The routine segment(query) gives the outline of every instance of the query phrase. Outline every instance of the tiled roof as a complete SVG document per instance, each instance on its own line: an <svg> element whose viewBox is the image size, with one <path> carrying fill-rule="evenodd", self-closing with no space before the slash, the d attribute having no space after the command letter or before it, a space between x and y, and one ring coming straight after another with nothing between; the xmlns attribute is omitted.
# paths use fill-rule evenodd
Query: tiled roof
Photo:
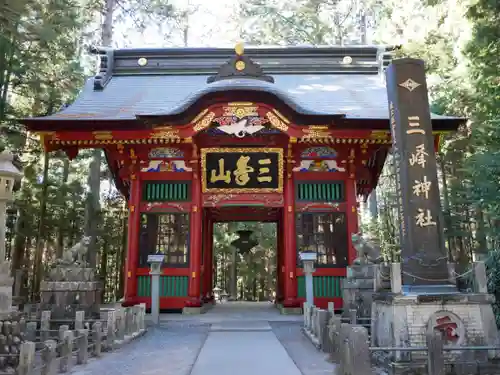
<svg viewBox="0 0 500 375"><path fill-rule="evenodd" d="M217 73L218 69L234 55L234 51L227 49L147 49L121 50L98 50L101 57L101 70L97 76L88 80L76 101L57 113L42 120L70 119L105 120L135 119L139 115L168 115L179 114L204 95L216 92L242 91L271 94L279 98L299 114L310 115L342 115L349 119L388 119L387 95L381 72L390 61L384 49L379 47L294 47L289 48L256 48L245 51L245 56L260 64L265 74L274 77L274 83L256 79L248 79L243 76L207 83L207 79ZM434 114L432 118L444 118Z"/></svg>

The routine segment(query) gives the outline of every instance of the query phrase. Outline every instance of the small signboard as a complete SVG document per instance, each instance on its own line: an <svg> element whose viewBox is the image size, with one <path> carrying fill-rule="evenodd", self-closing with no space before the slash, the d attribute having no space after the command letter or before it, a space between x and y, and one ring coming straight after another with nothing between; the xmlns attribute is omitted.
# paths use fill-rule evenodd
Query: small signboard
<svg viewBox="0 0 500 375"><path fill-rule="evenodd" d="M162 254L154 254L152 255L148 255L147 261L149 262L147 263L161 263L164 261L164 257L166 257Z"/></svg>
<svg viewBox="0 0 500 375"><path fill-rule="evenodd" d="M205 193L212 193L216 192L223 193L268 193L272 192L281 193L283 189L283 149L279 148L207 148L201 150L202 184L202 191Z"/></svg>

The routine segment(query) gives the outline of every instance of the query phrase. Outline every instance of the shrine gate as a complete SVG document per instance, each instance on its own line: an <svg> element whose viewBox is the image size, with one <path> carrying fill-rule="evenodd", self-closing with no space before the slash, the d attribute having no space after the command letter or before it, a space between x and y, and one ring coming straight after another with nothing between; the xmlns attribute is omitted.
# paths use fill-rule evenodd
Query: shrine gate
<svg viewBox="0 0 500 375"><path fill-rule="evenodd" d="M339 309L342 305L341 282L355 257L350 235L358 231L358 199L365 199L375 187L391 144L389 112L383 71L390 62L390 51L381 47L315 47L249 48L246 52L240 44L235 50L204 48L138 49L98 49L100 72L88 81L75 102L54 115L23 120L28 129L39 133L47 151L63 150L73 159L82 148L103 148L117 188L127 197L129 211L124 303L150 303L150 279L147 261L148 254L163 253L165 257L160 292L161 309L196 308L213 301L213 223L223 221L276 221L278 230L277 273L277 303L284 308L298 308L305 299L305 282L297 252L308 250L318 253L314 279L315 304L324 308L332 300ZM459 119L432 115L436 148L441 134L458 128ZM409 90L417 83L409 81L402 83Z"/></svg>

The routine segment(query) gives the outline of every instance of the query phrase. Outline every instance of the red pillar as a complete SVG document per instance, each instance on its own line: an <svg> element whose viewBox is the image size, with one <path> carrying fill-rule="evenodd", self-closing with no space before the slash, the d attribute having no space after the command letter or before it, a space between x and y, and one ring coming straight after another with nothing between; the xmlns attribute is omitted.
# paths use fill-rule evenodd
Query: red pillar
<svg viewBox="0 0 500 375"><path fill-rule="evenodd" d="M284 296L283 307L298 307L297 296L296 265L296 237L295 214L295 202L294 187L291 170L290 170L285 174L284 199L283 231L284 239L284 248L283 261L285 270L284 275Z"/></svg>
<svg viewBox="0 0 500 375"><path fill-rule="evenodd" d="M211 285L212 265L211 258L212 254L211 243L212 236L211 231L211 221L209 217L205 216L203 218L203 247L204 251L203 272L203 289L202 294L204 298L209 297L212 289Z"/></svg>
<svg viewBox="0 0 500 375"><path fill-rule="evenodd" d="M356 252L352 243L351 235L358 232L358 219L356 189L356 180L351 177L346 180L346 201L347 199L346 213L348 236L348 261L350 265L356 259Z"/></svg>
<svg viewBox="0 0 500 375"><path fill-rule="evenodd" d="M193 165L192 197L192 201L190 223L190 238L189 261L189 279L188 294L189 298L185 305L188 307L197 307L201 306L200 295L201 260L202 254L201 250L202 224L202 204L201 187L198 163Z"/></svg>
<svg viewBox="0 0 500 375"><path fill-rule="evenodd" d="M284 234L283 227L283 220L281 219L276 223L277 229L277 256L276 279L276 301L280 304L283 300L283 282L285 274L283 259L283 238Z"/></svg>
<svg viewBox="0 0 500 375"><path fill-rule="evenodd" d="M208 222L207 247L207 263L208 265L206 269L208 273L207 278L208 281L207 288L209 298L212 299L213 295L213 275L214 271L213 270L213 229L214 225L212 220L208 218Z"/></svg>
<svg viewBox="0 0 500 375"><path fill-rule="evenodd" d="M128 205L129 209L128 225L127 250L125 280L125 295L124 302L128 304L133 303L137 292L137 280L136 271L138 266L139 248L140 211L139 209L141 198L141 184L139 178L133 175L130 184L130 192Z"/></svg>

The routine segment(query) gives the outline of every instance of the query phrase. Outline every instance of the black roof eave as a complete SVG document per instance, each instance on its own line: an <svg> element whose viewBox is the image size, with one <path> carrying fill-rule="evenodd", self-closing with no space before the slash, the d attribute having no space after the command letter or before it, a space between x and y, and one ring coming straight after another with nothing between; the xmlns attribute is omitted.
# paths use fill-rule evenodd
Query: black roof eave
<svg viewBox="0 0 500 375"><path fill-rule="evenodd" d="M74 119L47 119L43 118L30 118L21 120L21 123L25 125L32 131L86 131L109 130L143 130L151 127L142 121L135 119ZM344 130L361 130L365 129L374 130L390 130L389 118L342 118L339 122L337 117L329 117L330 122L337 120L335 129ZM463 118L441 118L432 120L433 131L456 131L460 126L465 124L467 120ZM322 122L315 122L316 125Z"/></svg>

